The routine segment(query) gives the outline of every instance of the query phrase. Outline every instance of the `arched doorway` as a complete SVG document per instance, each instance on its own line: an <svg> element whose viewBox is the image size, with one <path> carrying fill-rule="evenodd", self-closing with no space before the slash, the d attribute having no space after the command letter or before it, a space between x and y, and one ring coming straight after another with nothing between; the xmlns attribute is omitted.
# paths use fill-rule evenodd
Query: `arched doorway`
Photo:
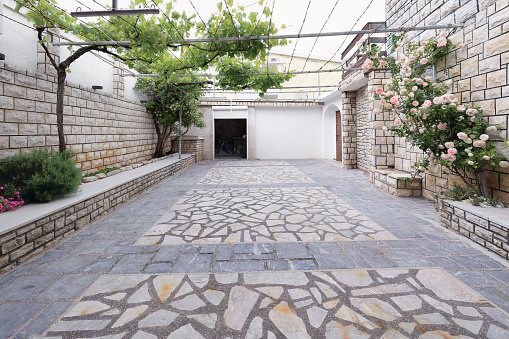
<svg viewBox="0 0 509 339"><path fill-rule="evenodd" d="M340 109L334 104L330 104L325 110L323 114L323 159L337 159L337 126L337 116L336 112ZM341 147L339 151L341 154ZM340 119L339 122L340 125Z"/></svg>

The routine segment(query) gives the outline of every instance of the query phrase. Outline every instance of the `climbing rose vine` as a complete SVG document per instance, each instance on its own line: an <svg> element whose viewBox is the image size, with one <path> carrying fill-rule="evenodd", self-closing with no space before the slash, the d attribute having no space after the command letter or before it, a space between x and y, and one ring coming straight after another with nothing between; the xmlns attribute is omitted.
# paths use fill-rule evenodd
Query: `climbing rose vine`
<svg viewBox="0 0 509 339"><path fill-rule="evenodd" d="M433 165L440 164L459 176L466 185L477 190L482 196L487 197L485 170L489 168L509 167L508 159L496 154L495 141L501 141L497 135L498 126L489 124L483 117L483 109L466 104L461 104L457 97L449 92L452 86L451 81L434 80L432 74L427 73L428 69L447 54L450 49L464 46L455 46L447 37L447 32L422 42L409 41L406 36L395 36L391 54L398 56L380 57L380 47L372 46L369 51L364 51L370 56L361 67L366 71L374 67L389 67L394 77L388 80L385 86L374 88L374 99L379 101L381 107L374 110L375 114L389 113L392 121L386 128L399 137L405 137L410 143L423 151L422 159L412 166L412 176L418 175Z"/></svg>

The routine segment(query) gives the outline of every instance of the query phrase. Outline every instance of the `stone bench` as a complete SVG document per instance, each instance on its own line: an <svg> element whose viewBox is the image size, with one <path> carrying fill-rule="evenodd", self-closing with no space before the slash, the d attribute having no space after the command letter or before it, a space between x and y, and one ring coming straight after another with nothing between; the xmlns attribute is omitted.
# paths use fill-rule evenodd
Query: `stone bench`
<svg viewBox="0 0 509 339"><path fill-rule="evenodd" d="M43 204L31 204L23 207L17 211L13 211L0 214L0 270L5 270L22 262L56 244L76 231L123 204L144 191L179 171L187 168L196 162L196 156L192 154L184 154L181 159L175 156L111 176L98 181L82 184L77 193L68 195L52 202Z"/></svg>
<svg viewBox="0 0 509 339"><path fill-rule="evenodd" d="M417 196L422 196L422 177L418 176L409 181L412 177L410 173L392 169L373 169L370 174L370 181L378 187L391 194L404 197Z"/></svg>

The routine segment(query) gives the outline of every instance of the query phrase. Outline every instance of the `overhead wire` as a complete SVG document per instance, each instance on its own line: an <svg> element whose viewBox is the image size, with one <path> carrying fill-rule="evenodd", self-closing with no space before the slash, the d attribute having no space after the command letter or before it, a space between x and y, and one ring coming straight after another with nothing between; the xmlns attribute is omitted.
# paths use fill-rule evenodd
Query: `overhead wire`
<svg viewBox="0 0 509 339"><path fill-rule="evenodd" d="M322 27L320 30L319 34L323 33L322 32L329 20L334 11L340 0L337 0L329 14ZM314 49L319 37L317 36L314 42L310 51L309 52L303 67L302 70L305 70L305 68L308 62L312 52ZM304 75L306 76L303 76L301 81L299 84L299 85L303 83L306 79L308 76L309 75Z"/></svg>
<svg viewBox="0 0 509 339"><path fill-rule="evenodd" d="M348 35L346 35L345 38L341 44L333 55L325 64L320 67L320 70L328 64L336 55L341 49L344 44L348 38ZM373 2L375 0L371 0L369 4L368 5L357 19L356 21L351 28L349 32L352 32L354 28L357 24L361 18L362 18Z"/></svg>
<svg viewBox="0 0 509 339"><path fill-rule="evenodd" d="M299 34L301 34L302 30L306 20L307 15L310 5L312 1L313 0L309 0L306 10L301 27L299 31ZM294 47L289 64L288 69L290 69L294 54L299 40L296 40Z"/></svg>

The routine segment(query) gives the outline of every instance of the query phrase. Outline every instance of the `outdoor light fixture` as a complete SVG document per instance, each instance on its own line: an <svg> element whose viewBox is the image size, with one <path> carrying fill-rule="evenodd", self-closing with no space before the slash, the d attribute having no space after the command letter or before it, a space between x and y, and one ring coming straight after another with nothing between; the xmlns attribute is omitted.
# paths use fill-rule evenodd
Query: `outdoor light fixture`
<svg viewBox="0 0 509 339"><path fill-rule="evenodd" d="M145 104L149 101L146 100L140 100L140 103Z"/></svg>
<svg viewBox="0 0 509 339"><path fill-rule="evenodd" d="M94 85L91 87L95 90L102 90L103 88L103 86L95 85Z"/></svg>
<svg viewBox="0 0 509 339"><path fill-rule="evenodd" d="M122 10L118 9L118 0L112 0L112 10L90 11L81 11L81 8L77 7L79 8L74 12L70 12L72 17L82 17L103 16L111 16L130 15L153 14L159 14L159 9L155 8L126 9Z"/></svg>
<svg viewBox="0 0 509 339"><path fill-rule="evenodd" d="M0 54L0 60L5 60L5 55L1 53Z"/></svg>

